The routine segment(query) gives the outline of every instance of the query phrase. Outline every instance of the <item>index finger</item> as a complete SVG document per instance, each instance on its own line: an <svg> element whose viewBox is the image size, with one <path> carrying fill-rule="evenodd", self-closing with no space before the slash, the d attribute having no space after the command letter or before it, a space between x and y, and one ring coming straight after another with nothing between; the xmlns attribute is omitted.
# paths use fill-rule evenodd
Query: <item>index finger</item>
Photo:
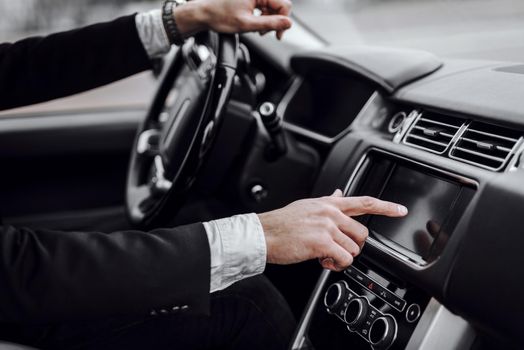
<svg viewBox="0 0 524 350"><path fill-rule="evenodd" d="M287 0L269 0L267 7L263 10L263 14L277 14L286 16L290 15L292 5L291 1ZM275 33L278 40L281 40L283 36L285 30L279 30Z"/></svg>
<svg viewBox="0 0 524 350"><path fill-rule="evenodd" d="M343 212L350 216L358 216L367 214L380 215L391 217L401 217L407 215L408 209L403 205L378 199L373 197L364 196L362 197L351 197L337 198L335 197L332 199Z"/></svg>

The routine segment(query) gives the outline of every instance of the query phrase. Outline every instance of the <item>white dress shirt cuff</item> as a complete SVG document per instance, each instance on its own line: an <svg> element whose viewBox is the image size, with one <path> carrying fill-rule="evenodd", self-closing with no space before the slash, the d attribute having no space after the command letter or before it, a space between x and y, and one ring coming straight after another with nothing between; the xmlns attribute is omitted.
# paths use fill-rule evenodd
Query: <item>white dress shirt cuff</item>
<svg viewBox="0 0 524 350"><path fill-rule="evenodd" d="M150 58L157 58L162 56L169 52L171 46L164 27L162 19L162 13L159 9L137 14L135 20L139 36L147 53Z"/></svg>
<svg viewBox="0 0 524 350"><path fill-rule="evenodd" d="M209 242L211 255L211 276L210 291L213 292L224 289L242 279L254 276L263 273L265 268L267 251L265 238L262 226L256 214L245 214L208 222L203 224L207 233Z"/></svg>

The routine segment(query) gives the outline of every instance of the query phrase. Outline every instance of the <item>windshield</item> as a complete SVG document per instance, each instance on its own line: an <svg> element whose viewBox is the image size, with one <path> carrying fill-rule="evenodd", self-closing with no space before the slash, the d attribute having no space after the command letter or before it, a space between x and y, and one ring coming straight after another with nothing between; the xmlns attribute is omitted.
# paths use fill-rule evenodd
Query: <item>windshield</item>
<svg viewBox="0 0 524 350"><path fill-rule="evenodd" d="M293 0L294 14L299 20L332 45L374 45L423 49L444 57L524 62L524 0ZM159 7L159 0L0 0L0 41L19 39L28 35L46 33L113 18L120 15ZM317 48L320 44L298 25L286 34L287 40L307 48Z"/></svg>
<svg viewBox="0 0 524 350"><path fill-rule="evenodd" d="M295 0L294 5L294 14L332 45L373 45L422 49L446 57L524 62L524 0Z"/></svg>

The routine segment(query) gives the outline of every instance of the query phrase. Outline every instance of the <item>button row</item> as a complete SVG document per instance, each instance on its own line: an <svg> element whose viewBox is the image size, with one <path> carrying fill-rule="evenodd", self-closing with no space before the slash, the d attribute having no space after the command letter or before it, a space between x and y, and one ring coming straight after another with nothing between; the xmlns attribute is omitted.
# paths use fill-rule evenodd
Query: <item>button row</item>
<svg viewBox="0 0 524 350"><path fill-rule="evenodd" d="M397 296L375 281L371 279L366 275L354 267L349 267L344 272L347 276L351 278L364 287L382 299L400 312L402 312L406 305L406 301Z"/></svg>

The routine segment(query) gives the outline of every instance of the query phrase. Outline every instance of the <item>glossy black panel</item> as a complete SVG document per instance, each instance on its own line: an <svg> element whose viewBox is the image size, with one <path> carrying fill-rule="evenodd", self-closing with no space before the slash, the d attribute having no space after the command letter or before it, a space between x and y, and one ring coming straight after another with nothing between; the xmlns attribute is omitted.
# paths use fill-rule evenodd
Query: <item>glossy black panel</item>
<svg viewBox="0 0 524 350"><path fill-rule="evenodd" d="M463 207L468 203L473 190L450 175L401 158L397 159L390 154L373 151L368 154L364 164L358 173L357 182L354 186L356 190L350 194L359 196L367 195L402 204L408 207L409 213L405 218L392 218L381 216L365 216L360 219L369 229L373 237L384 245L406 256L420 265L438 258L454 228L456 215L460 216L463 211Z"/></svg>
<svg viewBox="0 0 524 350"><path fill-rule="evenodd" d="M434 240L438 235L449 213L453 209L453 205L460 192L461 187L454 183L401 166L396 166L380 197L381 199L402 204L409 208L409 215L404 218L393 218L382 216L373 216L368 223L368 228L376 233L377 237L381 236L398 244L422 257L427 257L429 253Z"/></svg>
<svg viewBox="0 0 524 350"><path fill-rule="evenodd" d="M341 77L336 75L320 74L306 77L303 83L287 109L285 117L286 122L293 124L327 137L334 137L347 129L369 99L375 90L375 87L368 82L354 78Z"/></svg>

